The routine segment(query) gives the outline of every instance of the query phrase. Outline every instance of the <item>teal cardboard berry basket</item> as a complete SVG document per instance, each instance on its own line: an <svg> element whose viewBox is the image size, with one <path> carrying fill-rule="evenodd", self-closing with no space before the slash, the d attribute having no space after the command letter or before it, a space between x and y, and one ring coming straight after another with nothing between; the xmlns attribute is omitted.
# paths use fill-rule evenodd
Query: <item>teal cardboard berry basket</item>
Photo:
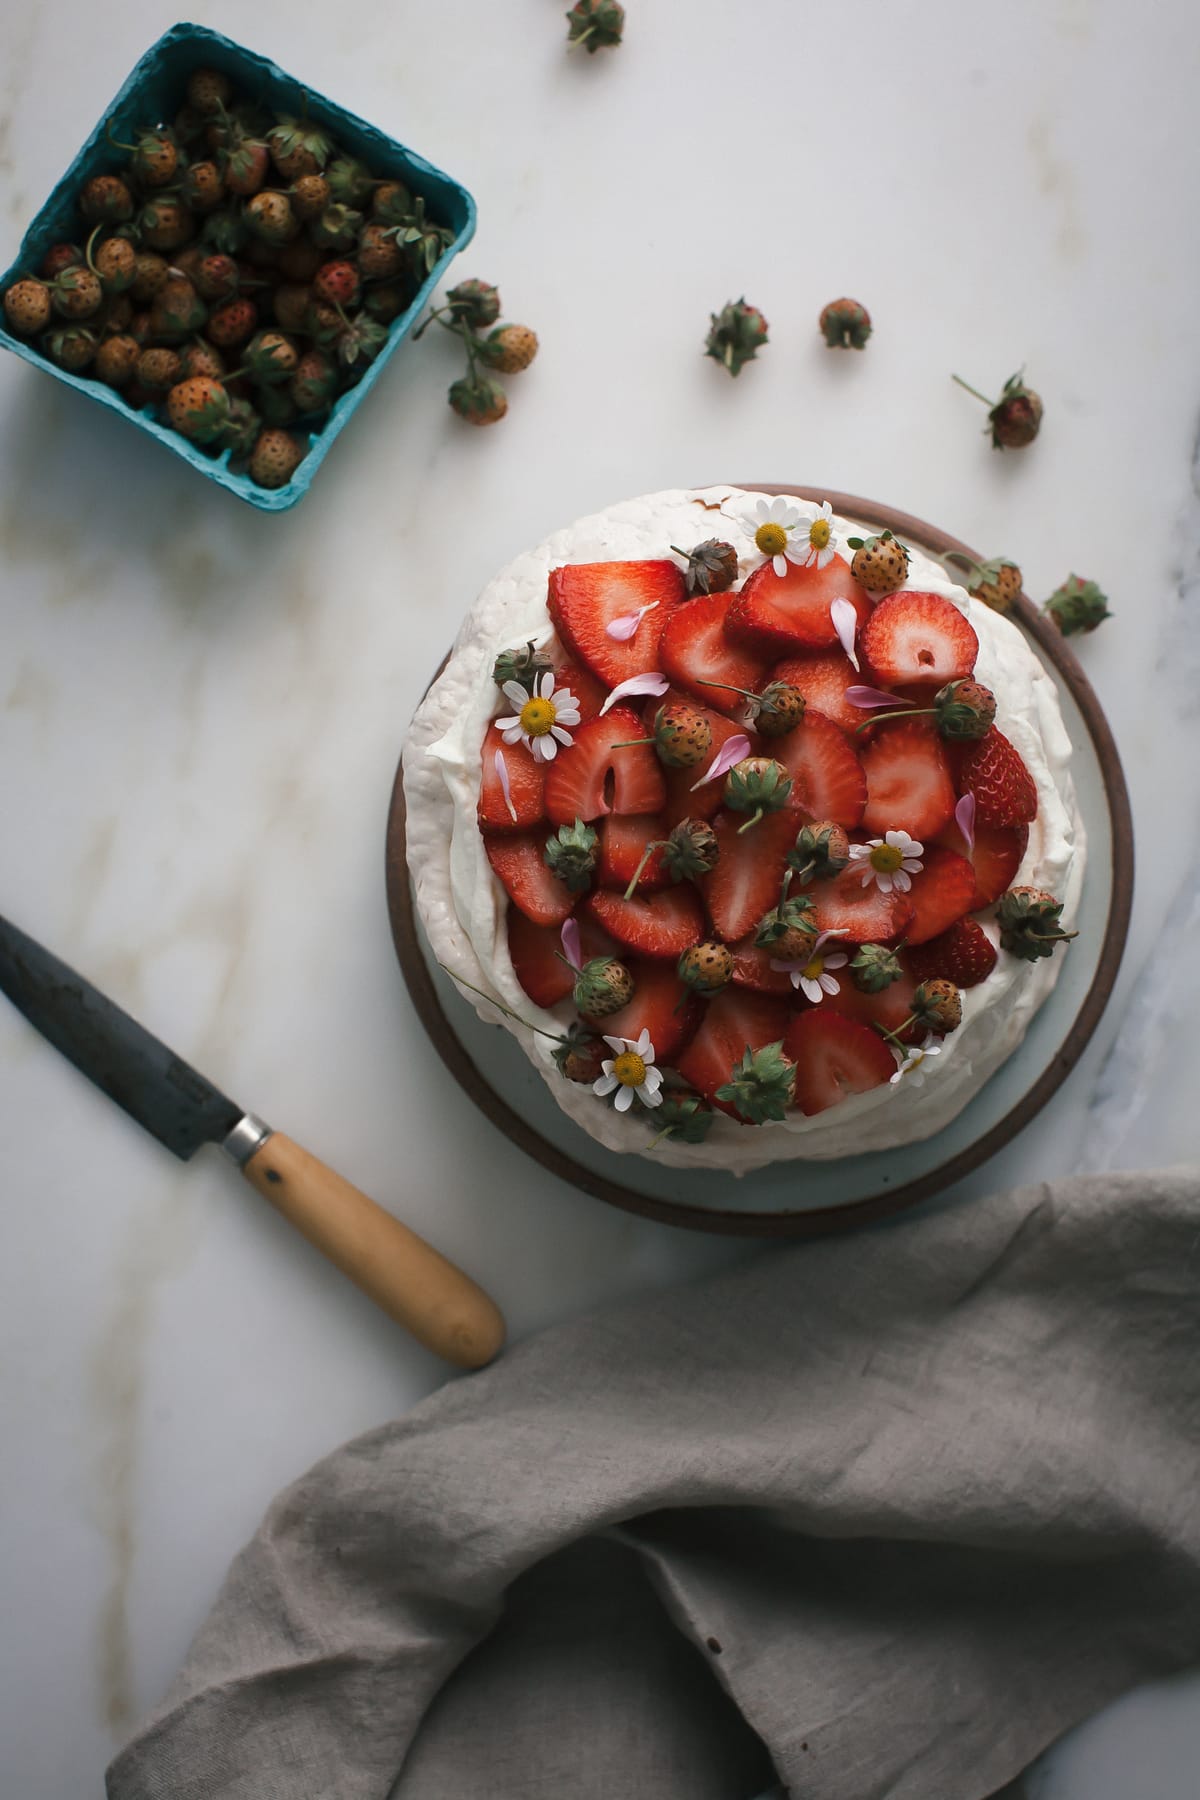
<svg viewBox="0 0 1200 1800"><path fill-rule="evenodd" d="M172 431L151 409L135 410L117 391L99 381L61 369L37 349L0 326L0 342L28 362L129 420L208 478L255 507L270 511L287 510L303 498L327 453L412 328L447 267L474 234L476 209L468 190L412 150L295 79L272 62L207 28L182 22L169 29L142 57L26 231L14 262L0 278L0 290L24 275L36 272L46 251L57 241L79 241L83 227L75 204L80 186L93 175L120 170L126 157L110 143L108 133L125 140L140 126L170 121L182 103L187 77L198 67L212 67L226 73L248 96L284 113L306 112L314 124L328 128L342 148L363 161L377 177L399 177L424 200L430 217L453 232L453 239L404 312L390 324L386 342L356 384L340 395L319 430L294 429L309 440L309 450L286 486L264 489L230 464L230 451L211 454Z"/></svg>

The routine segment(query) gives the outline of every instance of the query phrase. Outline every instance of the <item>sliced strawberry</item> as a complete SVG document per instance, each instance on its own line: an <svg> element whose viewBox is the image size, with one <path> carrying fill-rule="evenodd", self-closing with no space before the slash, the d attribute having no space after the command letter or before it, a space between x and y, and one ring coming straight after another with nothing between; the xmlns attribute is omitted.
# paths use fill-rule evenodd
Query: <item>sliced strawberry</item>
<svg viewBox="0 0 1200 1800"><path fill-rule="evenodd" d="M897 980L875 993L863 993L854 984L848 971L838 971L839 989L837 994L827 996L820 1004L858 1023L896 1033L904 1044L919 1042L925 1035L924 1030L908 1023L912 1010L911 1004L918 982L906 953L901 953L906 970Z"/></svg>
<svg viewBox="0 0 1200 1800"><path fill-rule="evenodd" d="M622 894L606 890L597 890L588 894L583 909L620 944L653 958L677 958L686 949L703 939L705 927L703 910L694 888L685 883L656 894L625 899Z"/></svg>
<svg viewBox="0 0 1200 1800"><path fill-rule="evenodd" d="M903 828L919 841L934 837L953 816L956 795L942 739L929 719L896 719L874 729L860 751L867 791L865 808L861 815L864 829L876 834Z"/></svg>
<svg viewBox="0 0 1200 1800"><path fill-rule="evenodd" d="M913 913L909 898L895 889L889 894L883 894L874 880L864 887L861 864L852 863L831 880L815 881L808 890L814 900L815 918L819 931L835 931L843 936L847 944L887 942L900 936Z"/></svg>
<svg viewBox="0 0 1200 1800"><path fill-rule="evenodd" d="M870 599L855 581L845 560L837 555L823 570L789 564L783 577L775 574L771 560L757 568L731 603L725 626L731 640L756 654L771 658L794 654L799 649L826 649L839 643L830 612L833 600L844 597L856 607L861 630L870 613Z"/></svg>
<svg viewBox="0 0 1200 1800"><path fill-rule="evenodd" d="M672 962L648 958L626 957L625 964L634 982L634 996L626 1006L602 1019L588 1021L596 1031L604 1035L636 1040L643 1028L649 1031L659 1065L671 1064L694 1033L702 1018L705 1003L679 980Z"/></svg>
<svg viewBox="0 0 1200 1800"><path fill-rule="evenodd" d="M685 596L682 573L669 559L566 565L550 572L548 588L548 611L566 648L611 689L626 678L658 667L658 644L670 609ZM632 636L624 641L607 635L607 625L648 608Z"/></svg>
<svg viewBox="0 0 1200 1800"><path fill-rule="evenodd" d="M759 992L790 997L794 992L789 973L771 968L772 960L779 960L771 949L757 946L752 932L737 943L730 946L733 957L733 983Z"/></svg>
<svg viewBox="0 0 1200 1800"><path fill-rule="evenodd" d="M595 876L597 886L624 891L638 870L647 847L653 841L661 841L667 836L661 817L656 815L627 815L610 814L601 824L599 836L599 853ZM653 891L670 885L671 878L663 866L661 850L655 850L644 867L638 881L638 890Z"/></svg>
<svg viewBox="0 0 1200 1800"><path fill-rule="evenodd" d="M478 807L479 824L495 830L511 832L530 828L545 819L544 790L546 765L537 760L524 743L508 746L493 723L488 728L483 745L481 785ZM512 803L510 811L496 765L496 754L503 755Z"/></svg>
<svg viewBox="0 0 1200 1800"><path fill-rule="evenodd" d="M923 944L945 931L969 910L975 887L975 875L970 863L950 850L928 845L923 852L923 869L911 878L912 884L908 897L914 911L905 934L906 942L911 945Z"/></svg>
<svg viewBox="0 0 1200 1800"><path fill-rule="evenodd" d="M1029 824L1037 816L1037 792L1035 784L1018 752L1008 739L992 726L982 739L968 745L960 755L958 776L960 791L974 793L977 822L986 825L1013 827Z"/></svg>
<svg viewBox="0 0 1200 1800"><path fill-rule="evenodd" d="M500 834L485 832L483 838L485 849L493 870L518 908L533 922L544 925L558 925L571 913L576 897L554 876L544 860L545 837L540 833Z"/></svg>
<svg viewBox="0 0 1200 1800"><path fill-rule="evenodd" d="M562 959L561 927L535 924L516 905L509 905L506 922L508 949L518 981L528 996L539 1006L550 1007L568 996L574 986L574 973ZM590 920L583 917L579 922L583 959L612 953L615 948L612 939Z"/></svg>
<svg viewBox="0 0 1200 1800"><path fill-rule="evenodd" d="M665 770L667 795L664 822L668 830L684 818L711 819L722 805L724 780L720 778L695 786L729 738L739 734L748 735L751 741L750 754L757 754L756 739L736 722L718 713L704 709L704 715L712 730L713 740L708 757L696 767ZM665 705L671 701L672 694L670 690L659 703Z"/></svg>
<svg viewBox="0 0 1200 1800"><path fill-rule="evenodd" d="M974 866L975 888L968 911L976 912L993 903L1013 885L1026 851L1029 833L1028 826L1008 827L984 825L976 822L973 847L969 849L956 823L949 826L938 840L941 845L965 857Z"/></svg>
<svg viewBox="0 0 1200 1800"><path fill-rule="evenodd" d="M726 593L694 599L670 613L662 634L657 665L679 689L708 708L736 715L745 705L744 697L732 689L756 690L765 677L765 663L729 641L724 630L726 616L734 596ZM731 689L706 684L722 682L733 684Z"/></svg>
<svg viewBox="0 0 1200 1800"><path fill-rule="evenodd" d="M739 826L745 825L745 815L720 811L712 821L720 852L716 867L699 881L712 924L719 937L732 944L752 932L764 914L778 904L788 853L795 842L799 823L794 812L786 810L767 815L739 836Z"/></svg>
<svg viewBox="0 0 1200 1800"><path fill-rule="evenodd" d="M787 769L793 784L788 803L814 819L829 819L850 829L859 824L869 794L862 764L843 732L834 722L815 709L809 709L798 726L786 734L770 741L770 753Z"/></svg>
<svg viewBox="0 0 1200 1800"><path fill-rule="evenodd" d="M647 735L638 713L621 706L573 731L573 744L562 749L546 772L545 803L548 817L555 825L570 824L577 819L591 821L613 812L626 814L655 813L662 808L666 795L662 769L653 747L638 741ZM633 743L632 749L613 747Z"/></svg>
<svg viewBox="0 0 1200 1800"><path fill-rule="evenodd" d="M978 640L975 631L961 612L949 600L929 592L901 591L879 602L861 634L861 646L876 685L889 689L899 685L939 686L972 673L978 652Z"/></svg>
<svg viewBox="0 0 1200 1800"><path fill-rule="evenodd" d="M792 1012L787 1002L731 985L707 1002L698 1031L677 1062L678 1072L691 1087L712 1101L717 1089L729 1081L736 1064L740 1062L746 1049L758 1050L784 1039ZM736 1117L726 1105L714 1103Z"/></svg>
<svg viewBox="0 0 1200 1800"><path fill-rule="evenodd" d="M784 1053L797 1064L796 1099L802 1111L810 1116L829 1109L848 1097L868 1091L889 1081L898 1066L894 1055L878 1033L869 1026L826 1008L824 1004L794 1015L784 1040Z"/></svg>
<svg viewBox="0 0 1200 1800"><path fill-rule="evenodd" d="M608 694L608 688L580 663L565 661L555 667L555 687L567 689L576 697L582 723L587 723L598 716Z"/></svg>
<svg viewBox="0 0 1200 1800"><path fill-rule="evenodd" d="M990 975L997 961L997 951L981 925L973 919L961 918L936 937L911 949L908 958L919 981L944 977L964 989L980 984Z"/></svg>
<svg viewBox="0 0 1200 1800"><path fill-rule="evenodd" d="M784 660L772 669L769 679L794 685L803 694L809 707L817 710L852 735L869 715L849 703L844 696L848 686L862 684L862 678L840 649Z"/></svg>

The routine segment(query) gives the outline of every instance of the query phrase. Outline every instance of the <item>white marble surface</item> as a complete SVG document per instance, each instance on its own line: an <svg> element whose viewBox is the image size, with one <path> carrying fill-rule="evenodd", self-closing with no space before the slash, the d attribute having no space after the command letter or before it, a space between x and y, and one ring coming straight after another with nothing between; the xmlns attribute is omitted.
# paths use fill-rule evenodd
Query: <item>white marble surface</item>
<svg viewBox="0 0 1200 1800"><path fill-rule="evenodd" d="M518 1335L614 1295L657 1287L747 1252L611 1212L542 1175L459 1099L426 1043L392 961L381 882L384 813L405 720L468 602L494 567L553 527L613 498L680 482L754 477L819 483L892 501L1021 562L1037 596L1074 568L1102 580L1117 616L1082 650L1125 755L1142 845L1133 944L1115 1002L1082 1067L1023 1138L950 1198L1072 1168L1177 1160L1196 1153L1195 976L1170 973L1159 939L1194 936L1200 715L1194 642L1200 513L1194 474L1200 344L1192 327L1200 248L1186 198L1198 189L1200 24L1185 0L1166 0L1141 22L1121 0L1018 0L985 10L952 0L869 0L851 16L777 0L630 0L627 44L609 57L565 58L561 3L467 0L365 14L266 1L192 9L424 150L477 194L482 227L459 272L491 278L544 342L501 427L472 433L444 407L453 347L433 340L401 355L295 515L255 516L99 410L6 357L0 370L0 907L77 962L247 1104L302 1137L491 1285ZM99 1795L106 1756L167 1681L234 1551L275 1489L332 1444L410 1404L446 1377L258 1204L214 1156L176 1165L0 1008L0 1178L7 1228L0 1270L0 1761L3 1791L30 1800ZM175 15L143 0L107 10L47 0L0 24L0 219L8 248L136 56ZM1200 1751L1200 1688L1187 1678L1126 1701L1052 1753L1031 1783L1040 1800L1190 1800ZM949 368L992 388L1023 361L1048 405L1043 438L1026 454L993 455ZM735 384L697 354L709 311L743 290L771 320L772 344ZM846 290L868 302L878 329L863 357L826 353L813 324L821 303Z"/></svg>

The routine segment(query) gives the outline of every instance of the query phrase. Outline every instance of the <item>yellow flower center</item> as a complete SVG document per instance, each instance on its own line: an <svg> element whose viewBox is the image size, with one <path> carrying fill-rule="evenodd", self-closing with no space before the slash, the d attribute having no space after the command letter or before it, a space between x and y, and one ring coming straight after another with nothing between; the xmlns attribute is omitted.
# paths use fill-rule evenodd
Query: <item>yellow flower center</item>
<svg viewBox="0 0 1200 1800"><path fill-rule="evenodd" d="M812 547L818 550L822 550L828 546L832 534L828 521L822 517L812 523L809 533L809 541Z"/></svg>
<svg viewBox="0 0 1200 1800"><path fill-rule="evenodd" d="M787 533L784 527L777 523L769 522L761 525L757 530L755 536L756 547L765 555L772 556L784 553L787 543Z"/></svg>
<svg viewBox="0 0 1200 1800"><path fill-rule="evenodd" d="M902 867L903 859L902 850L882 842L871 850L869 860L873 868L883 873L893 873Z"/></svg>
<svg viewBox="0 0 1200 1800"><path fill-rule="evenodd" d="M546 699L535 697L527 701L522 708L519 716L521 726L528 736L535 737L544 735L550 731L556 720L556 711L552 703Z"/></svg>
<svg viewBox="0 0 1200 1800"><path fill-rule="evenodd" d="M824 956L816 955L809 962L803 971L803 979L818 980L823 972L824 968Z"/></svg>
<svg viewBox="0 0 1200 1800"><path fill-rule="evenodd" d="M634 1051L628 1051L623 1053L614 1060L613 1072L621 1084L628 1087L638 1087L646 1078L646 1065L642 1057Z"/></svg>

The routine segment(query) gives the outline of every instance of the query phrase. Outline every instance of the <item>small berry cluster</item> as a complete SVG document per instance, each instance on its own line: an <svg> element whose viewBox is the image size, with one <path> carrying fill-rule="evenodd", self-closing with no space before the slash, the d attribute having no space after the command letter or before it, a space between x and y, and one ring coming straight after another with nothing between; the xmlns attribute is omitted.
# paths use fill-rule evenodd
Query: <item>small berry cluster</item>
<svg viewBox="0 0 1200 1800"><path fill-rule="evenodd" d="M467 354L467 375L450 385L448 403L466 422L484 426L504 418L508 405L506 391L493 373L515 374L526 370L537 355L538 339L532 328L517 324L498 324L501 307L499 291L492 285L472 278L448 290L444 303L430 312L414 334L414 342L434 321L462 339Z"/></svg>

